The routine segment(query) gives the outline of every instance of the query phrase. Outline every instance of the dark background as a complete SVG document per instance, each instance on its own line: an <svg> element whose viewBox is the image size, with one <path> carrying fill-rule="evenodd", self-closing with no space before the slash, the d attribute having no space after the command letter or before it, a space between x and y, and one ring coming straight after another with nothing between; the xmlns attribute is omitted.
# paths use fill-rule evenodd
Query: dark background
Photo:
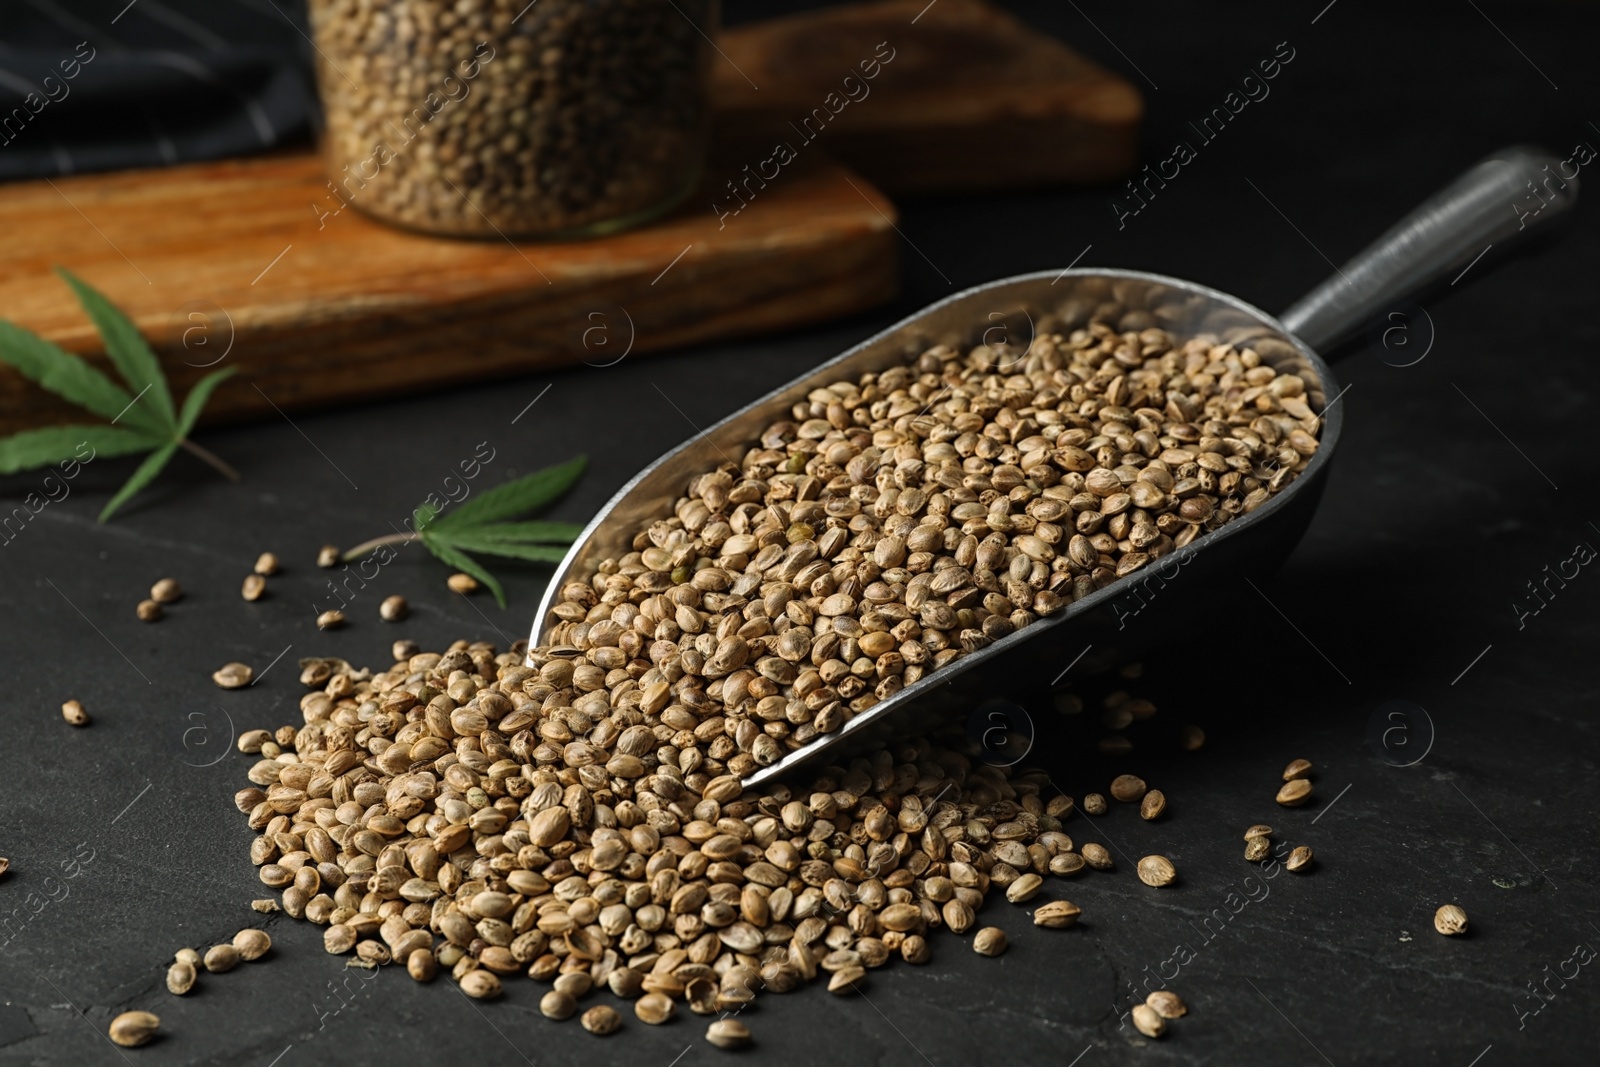
<svg viewBox="0 0 1600 1067"><path fill-rule="evenodd" d="M1561 3L1103 3L1006 5L1136 81L1147 95L1146 156L1153 161L1283 40L1296 59L1145 211L1117 230L1108 189L1056 190L903 204L903 295L878 313L810 330L201 435L246 475L235 487L184 455L109 526L94 517L135 461L99 460L0 553L0 851L13 865L0 884L0 917L17 916L0 953L0 1062L51 1064L208 1062L288 1067L315 1062L712 1063L697 1016L654 1030L633 1020L605 1042L536 1015L539 984L512 983L503 1002L473 1005L444 980L424 988L389 969L335 1001L344 961L323 954L318 927L273 917L274 953L174 999L161 984L174 949L207 946L261 920L246 904L265 893L246 857L252 835L230 802L248 762L229 747L234 731L298 721L294 658L327 653L382 667L393 638L511 640L526 634L545 571L501 565L512 607L448 593L442 565L411 548L354 602L346 631L318 634L311 621L328 575L310 565L318 546L385 534L486 438L497 451L479 486L585 451L590 472L551 515L582 521L633 471L708 422L952 289L1014 273L1081 264L1142 268L1203 281L1277 312L1465 165L1507 142L1540 143L1565 158L1580 140L1600 147L1591 7ZM1213 617L1178 633L1135 688L1161 706L1125 762L1078 754L1099 732L1084 721L1060 786L1079 797L1122 769L1140 770L1171 799L1167 820L1146 825L1126 806L1070 834L1115 845L1119 870L1048 885L1085 909L1080 929L1040 932L1001 898L983 911L1013 942L998 961L941 932L928 967L892 966L871 976L864 998L837 999L818 987L761 1001L746 1013L765 1064L1135 1063L1519 1064L1592 1062L1600 976L1565 960L1600 943L1596 873L1596 588L1585 570L1519 626L1518 596L1599 534L1590 433L1600 384L1593 297L1600 219L1590 203L1558 242L1491 269L1487 259L1428 307L1436 338L1422 362L1395 368L1359 342L1343 353L1347 428L1316 525L1272 582L1219 589ZM1262 820L1317 851L1311 875L1279 874L1208 941L1196 928L1255 872L1242 858L1242 829ZM1159 1043L1118 1027L1124 984L1158 968L1182 942L1197 953L1170 984L1191 1007ZM112 1015L137 1006L163 1016L162 1041L124 1054L103 1037ZM1294 756L1315 761L1318 802L1291 812L1271 803L1281 766ZM162 575L178 577L190 594L154 627L136 622L132 607ZM266 548L287 562L267 601L241 602L237 584ZM1155 850L1173 858L1182 881L1160 892L1137 883L1129 859ZM290 649L254 688L225 694L207 676L232 658L263 668ZM1451 900L1468 910L1472 934L1447 940L1431 930L1433 909ZM1202 752L1175 753L1169 734L1188 721L1210 734ZM41 471L0 480L7 512L43 480ZM411 598L412 619L383 625L375 607L390 592ZM91 728L66 727L56 707L71 696L89 706ZM728 21L753 17L757 4L734 3ZM28 893L60 897L35 914Z"/></svg>

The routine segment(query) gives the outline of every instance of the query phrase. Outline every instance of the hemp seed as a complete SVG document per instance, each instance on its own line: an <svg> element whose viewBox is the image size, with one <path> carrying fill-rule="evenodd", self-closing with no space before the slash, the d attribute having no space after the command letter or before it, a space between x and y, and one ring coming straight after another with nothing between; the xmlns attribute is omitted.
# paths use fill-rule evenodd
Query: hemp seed
<svg viewBox="0 0 1600 1067"><path fill-rule="evenodd" d="M1172 863L1165 856L1151 855L1142 858L1137 865L1137 872L1141 881L1152 887L1162 887L1170 885L1176 879L1176 871Z"/></svg>
<svg viewBox="0 0 1600 1067"><path fill-rule="evenodd" d="M1132 802L1140 800L1146 793L1146 784L1142 778L1129 774L1119 776L1112 781L1109 791L1113 798L1122 802Z"/></svg>
<svg viewBox="0 0 1600 1067"><path fill-rule="evenodd" d="M271 936L261 929L248 928L237 932L232 941L233 946L237 951L240 959L246 961L255 961L271 949Z"/></svg>
<svg viewBox="0 0 1600 1067"><path fill-rule="evenodd" d="M1179 746L1186 751L1195 751L1203 747L1205 740L1205 733L1202 728L1191 724L1181 728L1178 736Z"/></svg>
<svg viewBox="0 0 1600 1067"><path fill-rule="evenodd" d="M159 604L164 605L176 602L182 598L183 591L180 585L176 580L169 578L163 578L154 584L150 591L150 598Z"/></svg>
<svg viewBox="0 0 1600 1067"><path fill-rule="evenodd" d="M481 968L469 971L460 977L459 986L466 995L475 999L492 999L498 997L502 991L501 980L492 972Z"/></svg>
<svg viewBox="0 0 1600 1067"><path fill-rule="evenodd" d="M577 1003L575 998L568 993L558 990L552 990L545 993L540 1001L540 1011L544 1016L553 1020L564 1020L572 1017L577 1012Z"/></svg>
<svg viewBox="0 0 1600 1067"><path fill-rule="evenodd" d="M217 944L206 951L204 958L204 965L206 970L212 973L223 973L233 969L240 961L241 955L238 949L232 944Z"/></svg>
<svg viewBox="0 0 1600 1067"><path fill-rule="evenodd" d="M622 1023L621 1015L608 1005L599 1005L586 1010L580 1018L580 1022L585 1030L598 1036L608 1035L619 1029Z"/></svg>
<svg viewBox="0 0 1600 1067"><path fill-rule="evenodd" d="M152 599L141 600L137 607L136 613L139 620L146 622L153 622L163 618L164 612L160 603Z"/></svg>
<svg viewBox="0 0 1600 1067"><path fill-rule="evenodd" d="M1070 901L1060 900L1046 903L1035 910L1033 917L1034 924L1045 928L1058 929L1070 927L1076 924L1081 914L1081 909Z"/></svg>
<svg viewBox="0 0 1600 1067"><path fill-rule="evenodd" d="M1270 838L1264 836L1247 837L1244 852L1244 858L1251 862L1260 862L1266 859L1272 853L1272 844Z"/></svg>
<svg viewBox="0 0 1600 1067"><path fill-rule="evenodd" d="M675 1013L673 1002L669 997L661 993L647 993L635 1002L635 1014L643 1022L649 1025L660 1025L670 1020Z"/></svg>
<svg viewBox="0 0 1600 1067"><path fill-rule="evenodd" d="M166 978L166 984L169 991L176 995L185 995L193 988L196 978L195 966L187 960L178 960L169 966Z"/></svg>
<svg viewBox="0 0 1600 1067"><path fill-rule="evenodd" d="M249 685L253 678L253 669L243 663L235 662L230 662L213 673L212 678L216 685L225 689L237 689Z"/></svg>
<svg viewBox="0 0 1600 1067"><path fill-rule="evenodd" d="M1157 820L1165 812L1166 804L1164 793L1160 790L1152 790L1145 794L1141 802L1140 812L1141 818L1147 821Z"/></svg>
<svg viewBox="0 0 1600 1067"><path fill-rule="evenodd" d="M253 569L255 574L266 577L277 574L280 569L280 560L274 553L264 552L258 556Z"/></svg>
<svg viewBox="0 0 1600 1067"><path fill-rule="evenodd" d="M316 560L316 566L326 569L339 565L341 552L337 546L326 544L320 548Z"/></svg>
<svg viewBox="0 0 1600 1067"><path fill-rule="evenodd" d="M404 619L408 614L408 604L405 598L399 595L393 595L383 600L380 605L379 610L380 617L383 621L392 622Z"/></svg>
<svg viewBox="0 0 1600 1067"><path fill-rule="evenodd" d="M997 927L986 927L976 933L973 940L973 950L980 955L991 957L995 957L1004 953L1007 947L1007 939L1003 930Z"/></svg>
<svg viewBox="0 0 1600 1067"><path fill-rule="evenodd" d="M477 591L480 583L472 576L465 573L457 572L447 577L447 585L451 591L465 595Z"/></svg>
<svg viewBox="0 0 1600 1067"><path fill-rule="evenodd" d="M1169 1020L1179 1018L1187 1014L1187 1007L1176 993L1166 990L1159 990L1150 993L1147 997L1145 1003L1157 1013L1161 1018Z"/></svg>
<svg viewBox="0 0 1600 1067"><path fill-rule="evenodd" d="M1311 865L1313 858L1313 850L1307 846L1299 846L1292 850L1285 862L1286 869L1293 872L1305 870Z"/></svg>
<svg viewBox="0 0 1600 1067"><path fill-rule="evenodd" d="M1446 904L1437 909L1434 919L1435 930L1441 934L1448 936L1458 936L1466 933L1468 926L1468 920L1464 909L1454 904Z"/></svg>
<svg viewBox="0 0 1600 1067"><path fill-rule="evenodd" d="M342 610L332 609L318 615L316 619L317 630L330 630L342 627L347 619Z"/></svg>
<svg viewBox="0 0 1600 1067"><path fill-rule="evenodd" d="M1048 867L1051 873L1060 876L1070 876L1080 873L1086 865L1083 856L1072 852L1063 852L1054 856L1049 860Z"/></svg>
<svg viewBox="0 0 1600 1067"><path fill-rule="evenodd" d="M1095 816L1104 815L1108 809L1106 799L1103 795L1096 793L1089 793L1084 797L1082 807L1086 814Z"/></svg>
<svg viewBox="0 0 1600 1067"><path fill-rule="evenodd" d="M89 717L82 703L75 699L64 702L61 706L61 712L65 721L74 726L80 727L88 725Z"/></svg>
<svg viewBox="0 0 1600 1067"><path fill-rule="evenodd" d="M160 1018L149 1011L130 1011L117 1015L109 1025L108 1034L113 1042L122 1047L139 1047L149 1042L156 1034L160 1025Z"/></svg>
<svg viewBox="0 0 1600 1067"><path fill-rule="evenodd" d="M1165 1021L1157 1011L1146 1003L1142 1003L1134 1006L1132 1010L1132 1021L1140 1033L1149 1038L1159 1038L1165 1032L1166 1026Z"/></svg>
<svg viewBox="0 0 1600 1067"><path fill-rule="evenodd" d="M1027 901L1037 894L1043 884L1043 879L1037 874L1030 872L1019 876L1006 887L1005 894L1008 901L1012 903L1021 903Z"/></svg>
<svg viewBox="0 0 1600 1067"><path fill-rule="evenodd" d="M706 1040L720 1049L734 1049L744 1047L751 1042L751 1032L745 1024L734 1018L726 1018L711 1023L707 1029Z"/></svg>
<svg viewBox="0 0 1600 1067"><path fill-rule="evenodd" d="M1312 786L1308 779L1298 778L1287 782L1281 787L1276 796L1276 800L1279 805L1287 807L1295 807L1303 805L1311 798Z"/></svg>
<svg viewBox="0 0 1600 1067"><path fill-rule="evenodd" d="M1304 759L1296 759L1289 762L1284 769L1282 775L1284 782L1308 778L1313 768L1313 763Z"/></svg>
<svg viewBox="0 0 1600 1067"><path fill-rule="evenodd" d="M1108 850L1100 844L1091 842L1081 846L1080 850L1084 863L1097 870L1111 870L1114 865L1113 860Z"/></svg>
<svg viewBox="0 0 1600 1067"><path fill-rule="evenodd" d="M266 582L264 577L259 574L253 573L244 577L241 588L241 596L245 601L252 602L258 601L266 591Z"/></svg>

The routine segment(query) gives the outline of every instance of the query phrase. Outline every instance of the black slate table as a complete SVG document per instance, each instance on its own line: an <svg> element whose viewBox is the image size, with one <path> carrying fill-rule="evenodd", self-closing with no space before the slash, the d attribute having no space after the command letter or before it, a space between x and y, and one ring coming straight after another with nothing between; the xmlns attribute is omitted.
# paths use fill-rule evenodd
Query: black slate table
<svg viewBox="0 0 1600 1067"><path fill-rule="evenodd" d="M161 982L174 949L206 946L261 920L246 904L264 893L246 856L251 835L230 801L248 762L228 745L238 729L297 721L296 658L327 653L382 667L393 638L511 640L525 635L544 571L505 566L512 607L448 593L441 566L413 548L356 597L345 631L316 632L313 608L329 599L315 549L383 534L487 440L486 485L583 450L590 472L553 514L580 521L635 469L707 422L944 293L1001 275L1082 263L1143 268L1193 278L1280 310L1427 193L1502 143L1599 144L1592 7L1574 3L1309 4L1016 4L1018 12L1135 79L1147 92L1146 158L1159 161L1263 59L1293 49L1278 78L1120 229L1114 189L1054 190L905 205L904 293L890 309L809 331L202 434L246 475L236 487L184 457L109 526L93 519L133 463L98 460L0 550L0 856L0 1062L40 1064L578 1063L705 1064L722 1060L693 1017L600 1040L537 1015L538 985L521 981L500 1003L470 1003L446 981L420 987L392 969L365 980L322 951L319 928L272 916L273 954L174 999ZM1167 819L1146 825L1126 806L1068 832L1115 845L1119 870L1054 886L1085 909L1081 929L1043 932L998 898L982 914L1011 934L1011 950L994 961L941 934L931 964L875 972L862 997L834 998L818 987L761 1001L746 1014L758 1043L743 1059L772 1064L1438 1064L1456 1067L1593 1062L1600 910L1596 879L1596 584L1574 546L1600 544L1591 434L1600 387L1593 285L1600 259L1600 215L1590 203L1560 240L1494 268L1487 258L1430 305L1433 346L1416 364L1357 342L1339 365L1349 426L1316 524L1285 568L1267 583L1222 591L1210 621L1178 634L1137 685L1161 710L1130 760L1058 752L1069 794L1101 789L1123 761L1140 769L1172 799ZM1317 852L1311 874L1268 877L1242 860L1242 828L1261 820ZM1121 1024L1130 982L1177 989L1191 1009L1154 1043ZM123 1053L103 1036L110 1017L133 1007L164 1017L160 1043ZM1271 803L1279 769L1293 756L1315 761L1317 802L1292 812ZM271 549L287 562L266 601L243 603L237 588L258 552ZM157 626L136 622L132 607L165 574L190 590ZM1166 891L1139 885L1127 859L1156 850L1174 859L1182 881ZM222 693L208 674L234 658L263 674L250 690ZM1434 934L1433 909L1452 900L1472 917L1467 938ZM1201 752L1179 753L1159 733L1193 721L1209 732ZM414 605L404 625L379 623L376 604L396 592ZM0 481L6 512L40 484L43 473ZM75 731L57 716L68 696L86 703L94 725Z"/></svg>

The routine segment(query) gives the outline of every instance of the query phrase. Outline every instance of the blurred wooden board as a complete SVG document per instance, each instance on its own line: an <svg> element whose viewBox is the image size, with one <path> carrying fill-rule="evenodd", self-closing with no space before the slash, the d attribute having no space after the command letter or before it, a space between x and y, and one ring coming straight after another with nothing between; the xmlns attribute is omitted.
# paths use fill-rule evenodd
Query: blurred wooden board
<svg viewBox="0 0 1600 1067"><path fill-rule="evenodd" d="M1134 169L1143 102L1133 84L981 0L885 0L831 7L727 30L718 41L728 61L714 64L718 115L741 131L764 141L784 140L800 151L810 138L892 195L976 191L1068 182L1092 183L1112 180ZM862 63L877 63L876 77L864 80Z"/></svg>
<svg viewBox="0 0 1600 1067"><path fill-rule="evenodd" d="M207 411L212 422L349 402L583 362L598 366L653 350L791 327L867 308L891 297L896 281L895 207L870 185L813 148L733 218L718 220L709 183L667 219L637 230L592 241L552 243L442 239L405 232L370 220L351 208L319 220L318 212L335 209L319 158L304 154L0 185L0 315L106 367L98 337L52 267L67 266L126 310L156 347L178 395L213 366L238 366L240 374L222 385ZM0 434L87 416L0 364ZM731 144L715 153L707 175L733 174L750 149Z"/></svg>

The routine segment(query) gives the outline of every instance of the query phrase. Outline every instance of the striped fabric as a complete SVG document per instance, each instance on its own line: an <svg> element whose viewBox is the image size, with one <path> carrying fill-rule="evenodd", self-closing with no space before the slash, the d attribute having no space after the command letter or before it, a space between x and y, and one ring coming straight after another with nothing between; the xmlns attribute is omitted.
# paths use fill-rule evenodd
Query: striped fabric
<svg viewBox="0 0 1600 1067"><path fill-rule="evenodd" d="M155 166L255 153L307 140L320 119L311 70L303 0L0 0L0 181L122 168Z"/></svg>

